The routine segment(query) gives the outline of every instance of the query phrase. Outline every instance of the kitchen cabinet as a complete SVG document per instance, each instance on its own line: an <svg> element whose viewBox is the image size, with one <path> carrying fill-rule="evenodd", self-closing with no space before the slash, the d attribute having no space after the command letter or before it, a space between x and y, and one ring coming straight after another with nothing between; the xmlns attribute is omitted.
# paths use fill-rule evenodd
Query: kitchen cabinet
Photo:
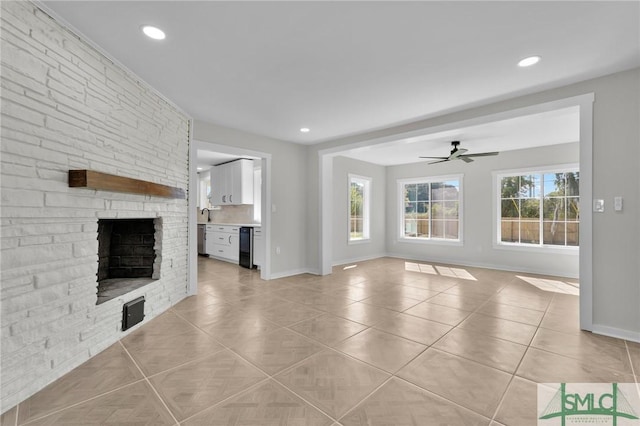
<svg viewBox="0 0 640 426"><path fill-rule="evenodd" d="M207 229L206 242L206 253L210 256L236 263L239 261L239 227L230 225L206 225Z"/></svg>
<svg viewBox="0 0 640 426"><path fill-rule="evenodd" d="M264 242L261 227L253 227L253 264L257 266L258 268L262 268L264 261Z"/></svg>
<svg viewBox="0 0 640 426"><path fill-rule="evenodd" d="M240 159L213 167L211 171L211 203L218 206L227 205L253 204L254 181L253 172L253 161L246 159Z"/></svg>

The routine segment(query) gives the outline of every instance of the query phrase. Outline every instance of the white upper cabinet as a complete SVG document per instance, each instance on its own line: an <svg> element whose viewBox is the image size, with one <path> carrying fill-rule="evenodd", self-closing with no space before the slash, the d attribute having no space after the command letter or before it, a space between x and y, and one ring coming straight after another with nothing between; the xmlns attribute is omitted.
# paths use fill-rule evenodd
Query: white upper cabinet
<svg viewBox="0 0 640 426"><path fill-rule="evenodd" d="M214 206L218 206L223 205L223 197L226 193L226 178L224 170L221 166L216 166L211 168L210 174L211 184L211 192L210 203Z"/></svg>
<svg viewBox="0 0 640 426"><path fill-rule="evenodd" d="M212 205L230 205L253 204L253 160L241 159L213 167L211 173L211 183Z"/></svg>

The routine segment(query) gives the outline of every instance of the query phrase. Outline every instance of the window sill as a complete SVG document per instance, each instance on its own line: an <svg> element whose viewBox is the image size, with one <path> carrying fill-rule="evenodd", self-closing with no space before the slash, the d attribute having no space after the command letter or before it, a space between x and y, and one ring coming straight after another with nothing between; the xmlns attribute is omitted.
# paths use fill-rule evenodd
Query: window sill
<svg viewBox="0 0 640 426"><path fill-rule="evenodd" d="M371 239L369 238L364 238L360 239L349 240L347 245L352 245L367 244L371 242Z"/></svg>
<svg viewBox="0 0 640 426"><path fill-rule="evenodd" d="M497 250L518 251L534 253L549 254L556 254L571 255L575 256L579 255L579 246L554 246L546 245L542 246L517 244L499 243L494 242L493 248Z"/></svg>
<svg viewBox="0 0 640 426"><path fill-rule="evenodd" d="M404 243L416 244L433 245L458 246L462 246L464 245L462 240L450 240L430 238L429 239L421 238L414 238L400 237L397 242Z"/></svg>

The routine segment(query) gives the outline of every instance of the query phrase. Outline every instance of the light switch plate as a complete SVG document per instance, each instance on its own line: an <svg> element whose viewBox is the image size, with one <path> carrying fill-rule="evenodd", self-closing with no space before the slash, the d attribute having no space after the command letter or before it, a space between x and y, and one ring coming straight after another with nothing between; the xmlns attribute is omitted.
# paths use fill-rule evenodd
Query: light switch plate
<svg viewBox="0 0 640 426"><path fill-rule="evenodd" d="M614 210L617 211L622 211L623 207L623 197L619 196L615 196L617 197L614 197Z"/></svg>
<svg viewBox="0 0 640 426"><path fill-rule="evenodd" d="M594 199L593 204L593 211L601 213L604 212L604 200L602 199Z"/></svg>

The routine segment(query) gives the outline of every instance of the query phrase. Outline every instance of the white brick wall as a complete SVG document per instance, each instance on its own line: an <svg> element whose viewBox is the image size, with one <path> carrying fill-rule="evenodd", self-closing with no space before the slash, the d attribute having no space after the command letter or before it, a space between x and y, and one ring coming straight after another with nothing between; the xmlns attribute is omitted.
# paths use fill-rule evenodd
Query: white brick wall
<svg viewBox="0 0 640 426"><path fill-rule="evenodd" d="M2 284L0 294L1 326L1 412L5 411L123 337L121 329L122 304L143 294L146 298L145 313L147 321L185 297L187 285L187 201L67 187L68 169L85 168L188 189L188 119L153 91L66 30L30 2L1 2L2 89L1 94L1 260ZM120 217L162 218L161 267L159 280L124 296L96 306L97 240L97 219Z"/></svg>

